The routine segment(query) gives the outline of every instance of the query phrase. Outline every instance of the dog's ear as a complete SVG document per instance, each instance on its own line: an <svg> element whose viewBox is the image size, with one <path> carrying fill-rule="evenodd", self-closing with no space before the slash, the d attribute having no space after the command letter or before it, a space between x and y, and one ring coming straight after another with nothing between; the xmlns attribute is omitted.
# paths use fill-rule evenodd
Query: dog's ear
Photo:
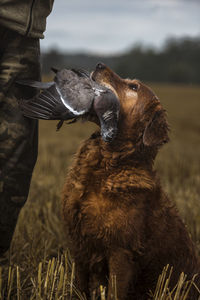
<svg viewBox="0 0 200 300"><path fill-rule="evenodd" d="M166 118L166 113L163 109L159 109L161 110L156 111L153 116L149 123L147 125L144 131L143 137L143 141L144 145L149 146L160 146L169 141L168 133L169 129L169 127Z"/></svg>

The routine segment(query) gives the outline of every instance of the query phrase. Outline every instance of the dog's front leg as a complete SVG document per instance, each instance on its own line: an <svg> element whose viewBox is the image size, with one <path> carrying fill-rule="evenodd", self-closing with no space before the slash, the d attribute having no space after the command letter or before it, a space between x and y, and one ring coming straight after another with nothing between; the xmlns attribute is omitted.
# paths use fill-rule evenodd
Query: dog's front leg
<svg viewBox="0 0 200 300"><path fill-rule="evenodd" d="M108 283L108 268L106 259L102 259L102 260L93 264L90 269L90 276L89 281L90 287L91 299L93 299L94 297L92 298L92 295L96 294L96 296L95 300L97 298L100 299L100 286L106 287ZM99 295L99 298L98 297Z"/></svg>
<svg viewBox="0 0 200 300"><path fill-rule="evenodd" d="M76 286L80 292L81 291L84 295L85 294L88 299L90 294L89 289L89 283L88 285L89 279L89 270L87 266L83 264L80 260L75 260L75 272Z"/></svg>
<svg viewBox="0 0 200 300"><path fill-rule="evenodd" d="M134 269L133 254L129 251L121 248L119 249L115 249L110 252L108 263L109 261L109 275L108 296L108 300L125 300L127 296L130 284L131 282L132 284L137 271L135 267Z"/></svg>

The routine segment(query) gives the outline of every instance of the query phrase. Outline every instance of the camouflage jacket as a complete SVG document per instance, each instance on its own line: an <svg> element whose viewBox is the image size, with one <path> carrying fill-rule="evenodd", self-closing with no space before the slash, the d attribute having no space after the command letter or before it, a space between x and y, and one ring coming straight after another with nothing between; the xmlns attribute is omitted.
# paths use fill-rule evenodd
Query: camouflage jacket
<svg viewBox="0 0 200 300"><path fill-rule="evenodd" d="M34 38L44 38L43 32L45 31L46 25L46 18L51 12L54 0L0 0L0 25L10 29L16 31L22 35Z"/></svg>

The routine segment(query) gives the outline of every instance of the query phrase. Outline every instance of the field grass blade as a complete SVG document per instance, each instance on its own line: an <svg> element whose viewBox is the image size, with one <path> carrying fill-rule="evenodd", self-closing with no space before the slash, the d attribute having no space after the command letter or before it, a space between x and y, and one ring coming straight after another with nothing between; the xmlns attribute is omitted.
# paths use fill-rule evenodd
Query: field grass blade
<svg viewBox="0 0 200 300"><path fill-rule="evenodd" d="M42 299L41 290L42 292L42 262L40 262L38 268L38 295L39 299Z"/></svg>
<svg viewBox="0 0 200 300"><path fill-rule="evenodd" d="M100 288L100 294L101 300L106 300L106 288L101 285Z"/></svg>
<svg viewBox="0 0 200 300"><path fill-rule="evenodd" d="M70 288L70 292L69 299L72 300L73 288L73 283L75 275L75 264L76 263L72 262L72 269L71 273Z"/></svg>
<svg viewBox="0 0 200 300"><path fill-rule="evenodd" d="M17 284L17 300L20 300L21 296L20 298L21 290L20 275L19 271L19 267L17 265L16 270Z"/></svg>

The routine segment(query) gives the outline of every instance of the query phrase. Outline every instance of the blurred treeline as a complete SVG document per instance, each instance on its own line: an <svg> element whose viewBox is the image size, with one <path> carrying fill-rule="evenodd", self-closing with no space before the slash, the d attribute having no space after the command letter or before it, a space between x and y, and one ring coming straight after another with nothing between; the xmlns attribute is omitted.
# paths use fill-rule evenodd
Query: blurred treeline
<svg viewBox="0 0 200 300"><path fill-rule="evenodd" d="M142 80L154 82L182 83L187 84L200 84L200 37L196 38L191 38L185 37L180 39L172 38L168 39L160 50L144 47L138 44L134 46L123 54L117 55L103 56L92 54L82 54L62 53L56 49L52 49L47 52L42 54L42 59L43 73L48 74L52 66L59 68L79 68L81 67L89 70L93 70L97 62L101 61L105 63L123 77L137 78Z"/></svg>

